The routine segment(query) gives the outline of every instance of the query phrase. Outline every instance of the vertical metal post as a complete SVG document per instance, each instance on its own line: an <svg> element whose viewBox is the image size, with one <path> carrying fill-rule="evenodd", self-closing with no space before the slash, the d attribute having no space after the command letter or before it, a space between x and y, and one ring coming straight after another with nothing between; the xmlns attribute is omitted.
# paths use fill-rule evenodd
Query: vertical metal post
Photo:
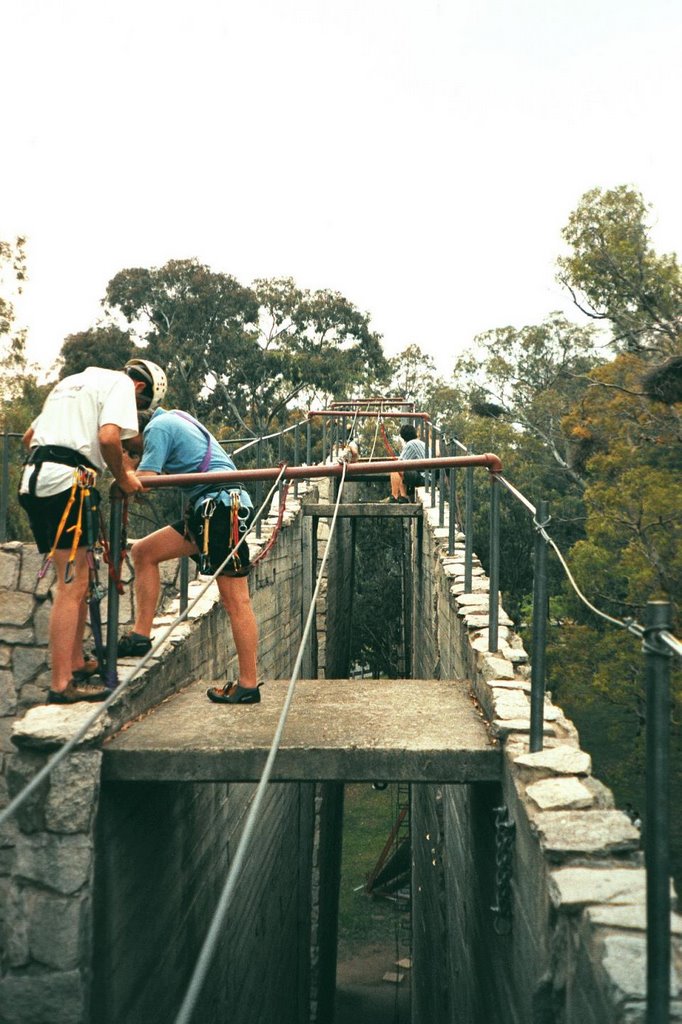
<svg viewBox="0 0 682 1024"><path fill-rule="evenodd" d="M256 454L257 468L260 469L262 464L262 439L259 437L256 448ZM256 505L260 507L263 497L263 483L258 480L256 488ZM256 526L256 538L260 540L262 532L262 517L259 517Z"/></svg>
<svg viewBox="0 0 682 1024"><path fill-rule="evenodd" d="M281 430L278 437L278 461L280 464L283 460L283 435Z"/></svg>
<svg viewBox="0 0 682 1024"><path fill-rule="evenodd" d="M317 517L304 516L302 524L302 589L301 630L304 627L312 601L315 582L317 559ZM313 618L310 635L304 649L301 661L301 678L316 678L316 623Z"/></svg>
<svg viewBox="0 0 682 1024"><path fill-rule="evenodd" d="M298 466L300 461L300 425L297 421L294 428L294 465ZM298 478L294 482L294 495L296 499L298 496Z"/></svg>
<svg viewBox="0 0 682 1024"><path fill-rule="evenodd" d="M117 666L119 614L119 595L114 578L109 574L107 597L106 663L106 686L112 690L118 685ZM115 483L110 490L110 511L109 542L110 556L115 576L120 577L121 559L121 544L124 495Z"/></svg>
<svg viewBox="0 0 682 1024"><path fill-rule="evenodd" d="M537 503L535 526L534 558L531 669L530 727L529 751L534 752L543 750L544 699L546 684L546 654L548 589L547 572L547 545L537 526L544 526L548 519L548 501L542 500Z"/></svg>
<svg viewBox="0 0 682 1024"><path fill-rule="evenodd" d="M473 585L473 504L474 478L474 466L466 467L465 476L465 593L471 593ZM471 449L468 454L474 454Z"/></svg>
<svg viewBox="0 0 682 1024"><path fill-rule="evenodd" d="M312 425L310 419L307 419L306 428L306 464L311 466L312 458L312 434L311 429Z"/></svg>
<svg viewBox="0 0 682 1024"><path fill-rule="evenodd" d="M325 419L323 417L322 426L322 457L321 461L323 465L326 461L327 435L327 424Z"/></svg>
<svg viewBox="0 0 682 1024"><path fill-rule="evenodd" d="M342 418L342 438L344 447L347 444L349 439L347 435L347 419L345 415Z"/></svg>
<svg viewBox="0 0 682 1024"><path fill-rule="evenodd" d="M455 548L456 526L456 471L452 466L448 472L449 490L448 504L449 508L448 539L448 554L453 556Z"/></svg>
<svg viewBox="0 0 682 1024"><path fill-rule="evenodd" d="M489 579L489 639L488 648L489 652L496 652L498 648L499 594L499 557L500 553L499 536L499 514L500 492L495 475L491 473L489 548L490 556Z"/></svg>
<svg viewBox="0 0 682 1024"><path fill-rule="evenodd" d="M180 559L179 588L179 610L181 613L185 611L188 605L189 566L189 558L185 556ZM180 510L181 518L184 519L187 502L184 492L180 491Z"/></svg>
<svg viewBox="0 0 682 1024"><path fill-rule="evenodd" d="M2 457L2 471L0 493L0 542L5 542L7 538L8 494L9 496L9 435L6 429L3 432Z"/></svg>
<svg viewBox="0 0 682 1024"><path fill-rule="evenodd" d="M643 649L645 658L646 696L646 783L645 854L647 887L647 1024L667 1024L669 1017L670 985L670 819L670 665L672 653L660 640L660 632L671 629L671 606L666 601L649 601L646 610Z"/></svg>
<svg viewBox="0 0 682 1024"><path fill-rule="evenodd" d="M449 471L438 470L438 496L439 518L439 527L443 528L444 524L445 494L445 484L446 480L449 475Z"/></svg>

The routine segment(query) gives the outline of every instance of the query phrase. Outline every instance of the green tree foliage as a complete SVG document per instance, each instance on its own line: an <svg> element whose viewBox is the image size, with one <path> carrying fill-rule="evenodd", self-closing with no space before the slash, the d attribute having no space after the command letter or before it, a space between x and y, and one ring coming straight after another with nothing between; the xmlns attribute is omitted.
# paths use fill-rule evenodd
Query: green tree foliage
<svg viewBox="0 0 682 1024"><path fill-rule="evenodd" d="M410 344L389 361L391 376L389 388L392 395L403 396L414 403L418 411L430 411L429 399L433 392L444 383L437 373L433 359L416 344Z"/></svg>
<svg viewBox="0 0 682 1024"><path fill-rule="evenodd" d="M483 416L501 416L516 428L519 444L523 437L531 437L541 444L564 474L581 487L582 477L562 429L562 420L586 386L584 376L598 360L594 347L594 336L590 327L579 327L555 312L542 324L517 329L510 327L492 330L476 338L476 354L469 354L456 361L454 373L456 389L471 410Z"/></svg>
<svg viewBox="0 0 682 1024"><path fill-rule="evenodd" d="M373 677L398 678L405 669L401 661L402 639L401 631L402 613L402 576L404 568L403 532L401 523L395 520L381 522L358 519L356 531L356 564L351 641L351 663L368 665Z"/></svg>
<svg viewBox="0 0 682 1024"><path fill-rule="evenodd" d="M593 189L585 194L563 230L563 236L572 251L558 260L559 278L570 291L578 307L593 319L604 322L612 328L614 343L618 349L664 354L678 352L682 338L682 279L676 255L657 255L651 246L647 221L649 207L639 192L625 185L611 190Z"/></svg>
<svg viewBox="0 0 682 1024"><path fill-rule="evenodd" d="M614 615L640 615L647 600L659 597L678 603L682 594L682 484L679 471L679 456L682 433L681 408L653 402L637 391L647 362L639 355L627 354L589 374L593 383L564 425L569 433L580 438L587 451L585 466L587 484L584 495L587 514L586 536L570 553L576 574L588 597Z"/></svg>
<svg viewBox="0 0 682 1024"><path fill-rule="evenodd" d="M26 360L26 331L17 325L15 302L21 291L26 275L26 263L23 237L10 242L0 241L0 430L4 435L3 444L7 443L10 460L8 491L8 514L5 529L7 539L30 539L30 533L25 516L17 504L16 495L23 456L21 437L40 410L47 388L38 384L35 367Z"/></svg>
<svg viewBox="0 0 682 1024"><path fill-rule="evenodd" d="M134 352L134 345L128 332L124 331L112 324L104 324L84 331L68 335L62 346L60 355L62 362L60 378L83 371L87 366L95 366L116 370L121 369Z"/></svg>
<svg viewBox="0 0 682 1024"><path fill-rule="evenodd" d="M298 394L303 396L360 393L387 370L379 336L370 329L369 318L338 292L327 290L310 291L299 289L291 278L260 279L247 289L229 275L215 272L194 260L171 261L160 268L123 270L106 287L105 309L124 317L131 335L147 354L167 369L170 383L170 400L216 423L227 420L249 434L266 433L275 419Z"/></svg>
<svg viewBox="0 0 682 1024"><path fill-rule="evenodd" d="M170 386L169 393L171 402L194 413L199 413L202 392L230 363L247 357L249 341L245 325L254 323L257 317L257 302L252 291L242 286L230 275L216 273L195 260L174 260L157 269L132 268L120 271L108 284L104 302L107 312L120 314L125 320L132 337L144 348L144 354L167 369Z"/></svg>

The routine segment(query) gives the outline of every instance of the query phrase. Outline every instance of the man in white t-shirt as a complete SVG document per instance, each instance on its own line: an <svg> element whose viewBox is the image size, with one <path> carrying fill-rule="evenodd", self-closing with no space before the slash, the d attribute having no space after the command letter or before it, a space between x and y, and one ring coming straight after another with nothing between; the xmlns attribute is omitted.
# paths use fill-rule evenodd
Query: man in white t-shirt
<svg viewBox="0 0 682 1024"><path fill-rule="evenodd" d="M90 504L97 505L98 496L92 485L96 474L108 468L124 494L132 494L144 488L135 473L125 467L121 441L138 434L137 409L153 408L163 399L167 386L165 373L156 364L144 359L131 359L122 371L91 367L61 380L49 393L41 412L25 433L23 443L31 451L19 486L19 499L28 516L39 552L52 554L56 571L56 586L50 620L49 637L53 679L46 702L67 705L81 700L98 701L106 698L108 688L89 682L83 651L89 577L87 554L88 530L84 528L76 549L72 551L74 531L82 514L79 488L84 485ZM74 479L81 480L71 501Z"/></svg>

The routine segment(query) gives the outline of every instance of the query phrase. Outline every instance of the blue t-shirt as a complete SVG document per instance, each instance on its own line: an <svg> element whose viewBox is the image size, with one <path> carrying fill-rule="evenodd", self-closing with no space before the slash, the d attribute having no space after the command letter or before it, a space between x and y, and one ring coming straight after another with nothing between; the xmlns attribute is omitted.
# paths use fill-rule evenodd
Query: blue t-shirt
<svg viewBox="0 0 682 1024"><path fill-rule="evenodd" d="M199 471L207 451L207 445L210 444L211 457L206 472L235 471L236 466L213 435L200 426L197 421L185 419L188 414L178 415L176 411L170 411L158 408L153 414L143 433L143 454L138 469L170 474L194 473ZM240 503L245 508L253 508L249 494L237 484L222 487L216 484L213 489L206 491L206 485L199 485L186 489L190 502L198 496L215 498L227 505L230 500L230 491L239 491Z"/></svg>

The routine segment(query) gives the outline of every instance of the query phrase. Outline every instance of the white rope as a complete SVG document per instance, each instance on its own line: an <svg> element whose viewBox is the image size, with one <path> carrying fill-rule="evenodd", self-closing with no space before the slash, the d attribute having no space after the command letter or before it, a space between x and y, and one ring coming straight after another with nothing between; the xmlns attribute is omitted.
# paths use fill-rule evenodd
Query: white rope
<svg viewBox="0 0 682 1024"><path fill-rule="evenodd" d="M189 1024L194 1009L218 942L226 913L235 890L236 886L270 777L296 687L305 648L314 618L317 599L331 545L344 486L347 466L344 462L335 508L329 529L329 536L319 570L316 584L283 707L266 762L245 822L244 827L229 867L223 888L181 1007L175 1019L175 1024Z"/></svg>

